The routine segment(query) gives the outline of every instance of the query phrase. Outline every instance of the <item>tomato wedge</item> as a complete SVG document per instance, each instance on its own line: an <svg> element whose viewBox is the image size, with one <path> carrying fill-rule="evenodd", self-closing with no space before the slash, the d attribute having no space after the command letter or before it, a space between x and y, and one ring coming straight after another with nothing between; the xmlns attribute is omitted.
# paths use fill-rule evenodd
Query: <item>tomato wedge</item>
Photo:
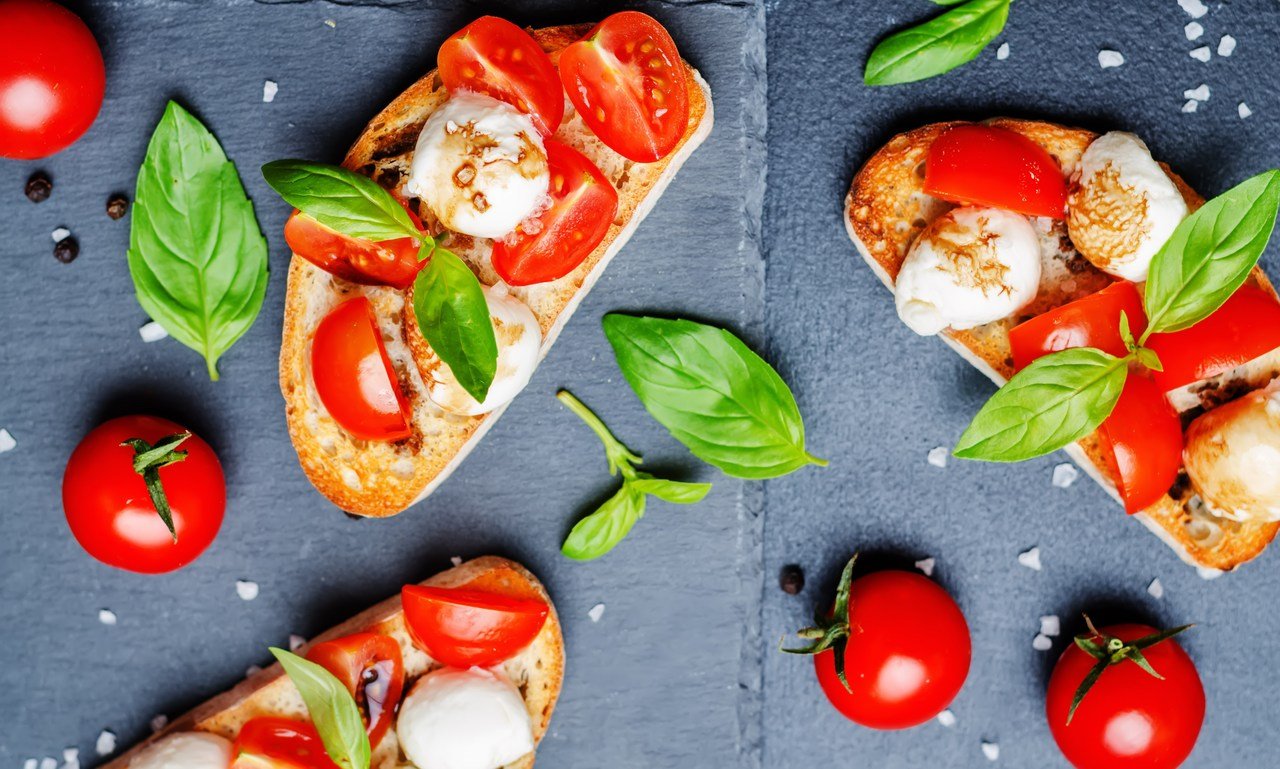
<svg viewBox="0 0 1280 769"><path fill-rule="evenodd" d="M331 311L317 327L312 345L312 372L318 396L334 419L356 437L369 440L399 440L411 436L409 406L401 392L384 345L372 304L365 296L348 300Z"/></svg>
<svg viewBox="0 0 1280 769"><path fill-rule="evenodd" d="M402 591L402 601L407 624L415 644L437 661L453 667L491 667L505 661L530 644L541 630L549 613L549 606L543 601L513 598L500 594L475 589L406 585Z"/></svg>
<svg viewBox="0 0 1280 769"><path fill-rule="evenodd" d="M445 40L438 53L438 67L442 83L450 93L465 90L485 94L505 102L530 115L539 131L549 136L558 129L564 114L564 96L556 69L549 56L527 32L509 21L493 16L483 16Z"/></svg>
<svg viewBox="0 0 1280 769"><path fill-rule="evenodd" d="M1002 208L1027 215L1064 219L1067 194L1066 180L1060 166L1045 149L1030 139L1012 130L985 125L965 124L949 128L934 141L927 156L924 189L929 195L954 202Z"/></svg>
<svg viewBox="0 0 1280 769"><path fill-rule="evenodd" d="M329 228L312 218L295 210L286 223L284 231L285 239L291 250L331 274L354 283L366 285L385 285L403 290L410 286L425 262L418 259L419 245L413 238L406 238L377 242L350 237ZM422 227L416 216L409 212L415 224Z"/></svg>
<svg viewBox="0 0 1280 769"><path fill-rule="evenodd" d="M547 139L545 145L550 171L549 193L552 200L551 206L534 220L522 223L511 237L495 242L491 256L494 269L507 284L520 286L555 280L574 270L603 240L617 212L618 194L607 178L588 158L572 148L555 140Z"/></svg>
<svg viewBox="0 0 1280 769"><path fill-rule="evenodd" d="M1099 434L1109 444L1112 453L1111 466L1128 514L1140 512L1166 494L1174 484L1182 464L1184 438L1180 418L1161 388L1149 378L1131 371L1115 408L1099 429Z"/></svg>
<svg viewBox="0 0 1280 769"><path fill-rule="evenodd" d="M352 694L362 712L371 746L375 749L391 725L403 688L405 676L403 660L399 643L389 636L372 632L355 634L316 644L307 654L307 659L324 667L342 682Z"/></svg>
<svg viewBox="0 0 1280 769"><path fill-rule="evenodd" d="M592 30L587 37L566 47L561 53L559 64L560 77L566 93L585 122L607 146L629 159L640 162L653 162L664 157L674 149L686 131L689 117L689 74L669 33L652 17L638 11L623 11L609 16Z"/></svg>
<svg viewBox="0 0 1280 769"><path fill-rule="evenodd" d="M1118 281L1095 293L1039 315L1010 329L1010 340L1015 367L1020 370L1037 358L1049 353L1075 347L1090 346L1116 356L1123 356L1129 353L1119 331L1121 312L1127 316L1132 334L1137 338L1145 331L1147 323L1141 296L1134 284L1127 281Z"/></svg>
<svg viewBox="0 0 1280 769"><path fill-rule="evenodd" d="M1213 377L1280 347L1280 303L1267 290L1254 286L1242 286L1218 310L1197 324L1182 331L1151 335L1146 345L1159 355L1164 371L1152 373L1154 381L1166 392L1198 380Z"/></svg>
<svg viewBox="0 0 1280 769"><path fill-rule="evenodd" d="M277 717L256 717L244 724L234 742L233 751L234 758L230 769L338 769L337 765L330 759L314 726L309 722Z"/></svg>

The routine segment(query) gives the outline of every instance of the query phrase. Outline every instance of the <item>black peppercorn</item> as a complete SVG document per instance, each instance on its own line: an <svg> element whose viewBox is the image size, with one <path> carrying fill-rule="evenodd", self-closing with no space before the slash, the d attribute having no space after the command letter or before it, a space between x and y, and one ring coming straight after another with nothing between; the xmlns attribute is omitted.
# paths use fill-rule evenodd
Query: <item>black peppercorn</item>
<svg viewBox="0 0 1280 769"><path fill-rule="evenodd" d="M109 217L114 220L118 220L125 216L127 212L129 204L128 200L124 195L116 194L109 198L106 205L106 212Z"/></svg>
<svg viewBox="0 0 1280 769"><path fill-rule="evenodd" d="M797 565L787 565L781 569L779 577L779 583L782 590L789 595L797 595L804 589L805 578L803 570Z"/></svg>
<svg viewBox="0 0 1280 769"><path fill-rule="evenodd" d="M36 203L42 202L50 197L52 190L52 183L49 177L42 172L36 172L27 180L25 188L25 195L31 202Z"/></svg>
<svg viewBox="0 0 1280 769"><path fill-rule="evenodd" d="M57 242L54 248L54 255L57 260L65 264L74 261L79 254L79 248L78 243L75 238L69 236Z"/></svg>

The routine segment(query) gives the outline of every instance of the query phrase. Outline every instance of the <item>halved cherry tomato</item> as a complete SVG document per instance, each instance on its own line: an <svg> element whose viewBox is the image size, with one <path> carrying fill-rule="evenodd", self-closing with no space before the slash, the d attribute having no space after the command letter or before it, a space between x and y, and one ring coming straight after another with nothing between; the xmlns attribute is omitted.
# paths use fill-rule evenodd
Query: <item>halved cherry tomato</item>
<svg viewBox="0 0 1280 769"><path fill-rule="evenodd" d="M572 148L552 139L546 139L545 145L550 171L549 193L552 205L536 219L533 227L523 222L511 238L495 241L491 259L496 272L509 285L527 285L558 279L575 269L603 240L617 212L618 194L607 178L588 158Z"/></svg>
<svg viewBox="0 0 1280 769"><path fill-rule="evenodd" d="M256 717L244 724L234 742L233 749L234 758L230 769L338 769L337 765L330 759L314 726L310 722L277 717Z"/></svg>
<svg viewBox="0 0 1280 769"><path fill-rule="evenodd" d="M530 115L539 131L546 135L554 134L562 121L564 109L564 94L554 65L548 55L529 34L514 24L498 17L484 16L471 23L445 41L438 54L438 64L441 81L450 93L464 90L482 93L505 102Z"/></svg>
<svg viewBox="0 0 1280 769"><path fill-rule="evenodd" d="M1184 438L1180 419L1161 388L1150 379L1136 372L1130 372L1120 397L1112 413L1099 428L1099 433L1110 446L1113 455L1110 460L1127 513L1136 513L1153 504L1173 487L1182 464Z"/></svg>
<svg viewBox="0 0 1280 769"><path fill-rule="evenodd" d="M675 148L687 129L689 116L689 75L672 38L662 25L650 16L636 11L623 11L610 16L594 28L587 37L566 47L560 55L559 72L566 93L585 122L604 143L623 156L638 162L652 162L663 158Z"/></svg>
<svg viewBox="0 0 1280 769"><path fill-rule="evenodd" d="M335 421L358 438L370 440L399 440L410 436L410 407L401 392L383 341L372 305L365 296L348 300L334 309L318 324L312 344L312 373L318 395Z"/></svg>
<svg viewBox="0 0 1280 769"><path fill-rule="evenodd" d="M1134 284L1127 281L1118 281L1097 292L1037 316L1014 327L1009 333L1015 367L1020 370L1041 356L1069 348L1090 346L1116 356L1123 356L1129 353L1119 331L1121 311L1127 315L1133 336L1137 338L1145 331L1147 323L1141 296Z"/></svg>
<svg viewBox="0 0 1280 769"><path fill-rule="evenodd" d="M924 189L929 195L958 203L979 205L1005 209L1028 215L1063 219L1067 196L1066 181L1060 166L1044 148L1016 131L991 126L967 124L949 128L934 141L927 156Z"/></svg>
<svg viewBox="0 0 1280 769"><path fill-rule="evenodd" d="M1218 310L1194 326L1178 332L1151 335L1146 344L1159 355L1164 371L1153 373L1153 379L1163 390L1169 391L1198 380L1213 377L1280 347L1280 303L1266 290L1253 286L1242 286Z"/></svg>
<svg viewBox="0 0 1280 769"><path fill-rule="evenodd" d="M410 286L425 263L418 258L418 244L411 238L374 242L344 235L295 210L286 223L284 233L286 241L292 251L333 275L358 284L371 285L385 285L403 290ZM406 208L415 224L422 227L416 216Z"/></svg>
<svg viewBox="0 0 1280 769"><path fill-rule="evenodd" d="M342 682L352 694L361 710L366 725L371 747L376 748L394 719L394 713L402 692L405 676L400 644L389 636L377 633L359 633L319 643L308 650L307 659L324 667Z"/></svg>
<svg viewBox="0 0 1280 769"><path fill-rule="evenodd" d="M541 630L549 613L547 603L537 600L512 598L499 594L475 589L406 585L402 591L402 601L407 624L414 642L435 660L453 667L490 667L505 661L530 644Z"/></svg>

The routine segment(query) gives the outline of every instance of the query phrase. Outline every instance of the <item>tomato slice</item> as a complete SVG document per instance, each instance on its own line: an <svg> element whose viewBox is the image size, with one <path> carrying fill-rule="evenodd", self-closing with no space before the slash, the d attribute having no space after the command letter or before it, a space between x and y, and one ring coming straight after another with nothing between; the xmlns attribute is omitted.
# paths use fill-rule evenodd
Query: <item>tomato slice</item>
<svg viewBox="0 0 1280 769"><path fill-rule="evenodd" d="M419 245L412 237L376 242L350 237L329 228L312 218L295 210L286 223L284 231L285 238L291 250L331 274L354 283L366 285L385 285L403 290L410 286L425 262L418 259ZM415 224L421 226L415 215L409 212Z"/></svg>
<svg viewBox="0 0 1280 769"><path fill-rule="evenodd" d="M541 630L549 613L549 606L541 600L516 599L504 595L475 589L406 585L402 591L402 601L409 630L415 644L437 661L453 667L491 667L505 661L530 644Z"/></svg>
<svg viewBox="0 0 1280 769"><path fill-rule="evenodd" d="M1064 219L1067 194L1066 180L1060 166L1045 149L1030 139L1012 130L990 126L968 124L951 127L934 141L927 156L924 189L929 195L958 203L995 207L1033 216Z"/></svg>
<svg viewBox="0 0 1280 769"><path fill-rule="evenodd" d="M445 40L438 53L438 67L442 83L450 93L465 90L485 94L505 102L530 115L539 131L549 136L558 129L564 114L564 95L554 65L549 56L529 34L511 22L492 16L483 16Z"/></svg>
<svg viewBox="0 0 1280 769"><path fill-rule="evenodd" d="M1041 356L1070 348L1088 346L1097 348L1116 356L1123 356L1129 353L1119 331L1120 317L1122 312L1127 316L1133 336L1137 338L1145 331L1147 323L1141 296L1134 284L1127 281L1118 281L1095 293L1039 315L1014 327L1009 333L1015 367L1020 370Z"/></svg>
<svg viewBox="0 0 1280 769"><path fill-rule="evenodd" d="M1112 470L1128 513L1140 512L1166 494L1174 484L1182 464L1184 438L1180 418L1161 388L1147 377L1131 371L1115 408L1099 429L1099 435L1110 445Z"/></svg>
<svg viewBox="0 0 1280 769"><path fill-rule="evenodd" d="M532 222L522 223L511 237L495 242L491 256L494 269L507 284L520 286L555 280L574 270L603 240L617 212L618 194L607 178L588 158L572 148L555 140L547 139L545 145L550 171L549 193L552 200L551 206Z"/></svg>
<svg viewBox="0 0 1280 769"><path fill-rule="evenodd" d="M1153 373L1153 379L1163 390L1169 391L1198 380L1213 377L1280 347L1280 303L1267 290L1254 286L1242 286L1215 312L1197 324L1182 331L1151 335L1146 345L1159 355L1164 371Z"/></svg>
<svg viewBox="0 0 1280 769"><path fill-rule="evenodd" d="M360 633L316 644L307 654L308 659L324 667L342 682L352 694L360 708L366 725L371 747L376 748L391 725L403 689L405 674L400 644L389 636L378 633Z"/></svg>
<svg viewBox="0 0 1280 769"><path fill-rule="evenodd" d="M233 751L234 759L230 769L338 769L336 764L330 759L314 726L309 722L277 717L256 717L244 724L234 742Z"/></svg>
<svg viewBox="0 0 1280 769"><path fill-rule="evenodd" d="M633 161L652 162L661 159L673 150L683 136L689 120L689 75L673 40L663 26L649 15L635 11L623 11L609 16L592 30L587 37L566 47L561 53L559 64L560 77L569 98L592 131L610 148Z"/></svg>
<svg viewBox="0 0 1280 769"><path fill-rule="evenodd" d="M312 374L320 400L339 424L358 438L370 440L399 440L411 436L409 406L400 389L384 345L372 305L365 296L348 300L331 311L317 327L312 345Z"/></svg>

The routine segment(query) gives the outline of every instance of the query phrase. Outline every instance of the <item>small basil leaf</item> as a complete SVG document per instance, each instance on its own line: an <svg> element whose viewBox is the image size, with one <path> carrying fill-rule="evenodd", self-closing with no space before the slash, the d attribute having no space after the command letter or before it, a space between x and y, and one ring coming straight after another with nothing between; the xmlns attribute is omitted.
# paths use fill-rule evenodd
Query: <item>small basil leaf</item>
<svg viewBox="0 0 1280 769"><path fill-rule="evenodd" d="M411 237L423 240L427 237L420 233L401 204L386 190L369 178L338 166L291 159L269 162L261 168L266 182L292 206L330 228L350 236L377 241Z"/></svg>
<svg viewBox="0 0 1280 769"><path fill-rule="evenodd" d="M203 355L211 379L218 380L217 360L252 326L262 306L268 279L267 247L236 171L213 135L196 118L174 102L169 103L150 140L137 180L127 261L140 306L178 341Z"/></svg>
<svg viewBox="0 0 1280 769"><path fill-rule="evenodd" d="M450 369L460 386L480 403L484 401L496 373L498 349L496 339L485 294L476 276L462 260L450 251L436 247L432 254L430 263L418 273L413 286L413 305L420 331L433 350Z"/></svg>
<svg viewBox="0 0 1280 769"><path fill-rule="evenodd" d="M735 477L759 479L782 476L808 464L827 464L806 452L803 422L792 393L777 372L729 331L689 321L610 314L603 319L604 331L614 350L619 367L648 412L699 458Z"/></svg>
<svg viewBox="0 0 1280 769"><path fill-rule="evenodd" d="M1149 348L1140 347L1135 350L1136 357L1140 363L1149 369L1159 372L1164 371L1163 366L1156 351Z"/></svg>
<svg viewBox="0 0 1280 769"><path fill-rule="evenodd" d="M302 697L312 721L330 758L343 769L369 769L371 758L371 747L359 708L350 692L336 677L323 667L288 651L273 647L269 650L280 663Z"/></svg>
<svg viewBox="0 0 1280 769"><path fill-rule="evenodd" d="M898 32L881 41L872 52L865 67L864 80L867 85L890 85L917 81L943 74L976 58L983 49L1000 34L1006 23L1011 0L970 0L924 23Z"/></svg>
<svg viewBox="0 0 1280 769"><path fill-rule="evenodd" d="M1072 348L1041 357L1017 374L988 400L961 437L953 453L956 457L992 461L1015 462L1047 454L1091 433L1109 416L1119 398L1126 379L1128 361L1093 348Z"/></svg>
<svg viewBox="0 0 1280 769"><path fill-rule="evenodd" d="M711 483L692 483L656 478L640 472L630 485L636 490L648 495L652 495L670 503L679 504L691 504L701 501L711 489Z"/></svg>
<svg viewBox="0 0 1280 769"><path fill-rule="evenodd" d="M597 558L608 552L626 537L635 524L644 515L645 495L625 480L618 491L595 511L581 520L575 525L562 546L562 554L576 560L589 560Z"/></svg>
<svg viewBox="0 0 1280 769"><path fill-rule="evenodd" d="M1188 328L1214 312L1241 286L1263 253L1274 228L1280 203L1280 170L1271 170L1255 176L1211 200L1184 220L1152 260L1144 294L1144 306L1150 322L1142 340L1154 333L1168 333Z"/></svg>

